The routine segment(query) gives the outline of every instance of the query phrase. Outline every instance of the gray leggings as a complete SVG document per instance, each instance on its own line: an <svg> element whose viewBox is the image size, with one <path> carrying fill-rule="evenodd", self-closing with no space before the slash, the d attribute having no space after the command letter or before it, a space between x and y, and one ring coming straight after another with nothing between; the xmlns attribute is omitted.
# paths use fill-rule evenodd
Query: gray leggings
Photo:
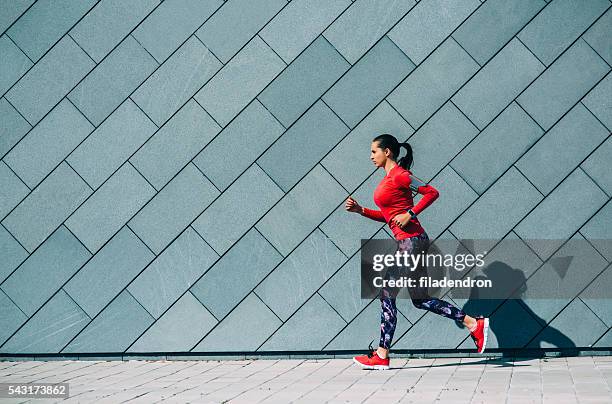
<svg viewBox="0 0 612 404"><path fill-rule="evenodd" d="M437 298L428 296L426 287L410 287L409 292L413 305L420 309L431 311L439 315L462 322L466 314L464 311L445 301ZM390 348L397 322L397 316L396 297L399 289L383 288L381 296L381 331L379 346L388 349ZM398 247L398 251L417 254L421 251L427 252L430 242L427 234L424 231L421 235L397 241ZM425 265L421 265L410 273L409 277L418 280L422 276L427 276L427 269ZM397 275L392 272L387 272L386 279L392 278Z"/></svg>

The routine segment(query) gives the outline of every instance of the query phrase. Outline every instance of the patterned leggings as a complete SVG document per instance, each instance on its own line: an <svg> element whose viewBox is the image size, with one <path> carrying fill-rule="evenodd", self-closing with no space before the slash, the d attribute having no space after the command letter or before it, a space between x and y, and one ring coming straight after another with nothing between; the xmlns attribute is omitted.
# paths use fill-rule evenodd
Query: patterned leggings
<svg viewBox="0 0 612 404"><path fill-rule="evenodd" d="M440 299L428 296L426 288L415 287L413 288L408 288L413 305L420 309L431 311L437 314L462 322L466 314L464 311L445 301ZM379 346L389 350L397 323L397 317L396 296L399 291L396 289L383 288L381 300L381 333ZM409 254L413 253L417 254L421 251L427 252L429 245L429 239L427 234L424 232L417 236L397 241L398 245L398 251L405 251ZM425 265L421 265L410 273L409 277L418 280L422 276L427 276L427 270ZM387 272L386 279L392 278L396 276L392 272Z"/></svg>

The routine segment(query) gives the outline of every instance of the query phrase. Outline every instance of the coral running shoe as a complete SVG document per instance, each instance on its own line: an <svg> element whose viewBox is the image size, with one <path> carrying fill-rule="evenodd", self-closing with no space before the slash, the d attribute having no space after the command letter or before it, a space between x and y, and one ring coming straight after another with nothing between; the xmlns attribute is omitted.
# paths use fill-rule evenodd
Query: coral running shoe
<svg viewBox="0 0 612 404"><path fill-rule="evenodd" d="M363 369L378 370L388 370L390 361L389 357L384 359L380 357L370 343L368 348L369 352L368 354L354 357L353 360L357 363L362 366Z"/></svg>
<svg viewBox="0 0 612 404"><path fill-rule="evenodd" d="M469 333L474 342L477 348L477 353L484 353L487 341L488 332L489 326L489 318L483 317L482 316L477 318L477 326L475 330Z"/></svg>

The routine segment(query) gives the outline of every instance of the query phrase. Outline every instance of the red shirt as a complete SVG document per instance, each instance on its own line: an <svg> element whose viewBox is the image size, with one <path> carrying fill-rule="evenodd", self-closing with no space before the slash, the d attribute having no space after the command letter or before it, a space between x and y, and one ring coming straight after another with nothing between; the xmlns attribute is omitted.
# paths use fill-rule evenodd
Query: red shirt
<svg viewBox="0 0 612 404"><path fill-rule="evenodd" d="M412 192L409 187L412 179L408 176L412 173L398 165L390 169L386 176L382 179L376 188L373 197L374 201L380 210L369 209L364 207L363 211L363 215L371 219L387 223L392 231L396 240L400 240L418 235L425 232L417 218L412 218L403 230L390 220L399 214L406 213L408 209L412 209L414 213L418 215L421 212L438 198L439 192L429 184L418 188L417 192L423 195L415 207L413 203Z"/></svg>

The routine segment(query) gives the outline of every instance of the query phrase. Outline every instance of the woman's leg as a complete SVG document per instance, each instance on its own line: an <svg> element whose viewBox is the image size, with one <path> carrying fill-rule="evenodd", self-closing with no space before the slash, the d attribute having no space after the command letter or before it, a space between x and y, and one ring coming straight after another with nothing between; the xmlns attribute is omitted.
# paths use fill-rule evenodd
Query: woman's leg
<svg viewBox="0 0 612 404"><path fill-rule="evenodd" d="M385 359L391 344L396 327L397 321L397 315L396 298L387 297L385 298L381 298L381 315L380 336L378 353L381 358Z"/></svg>

